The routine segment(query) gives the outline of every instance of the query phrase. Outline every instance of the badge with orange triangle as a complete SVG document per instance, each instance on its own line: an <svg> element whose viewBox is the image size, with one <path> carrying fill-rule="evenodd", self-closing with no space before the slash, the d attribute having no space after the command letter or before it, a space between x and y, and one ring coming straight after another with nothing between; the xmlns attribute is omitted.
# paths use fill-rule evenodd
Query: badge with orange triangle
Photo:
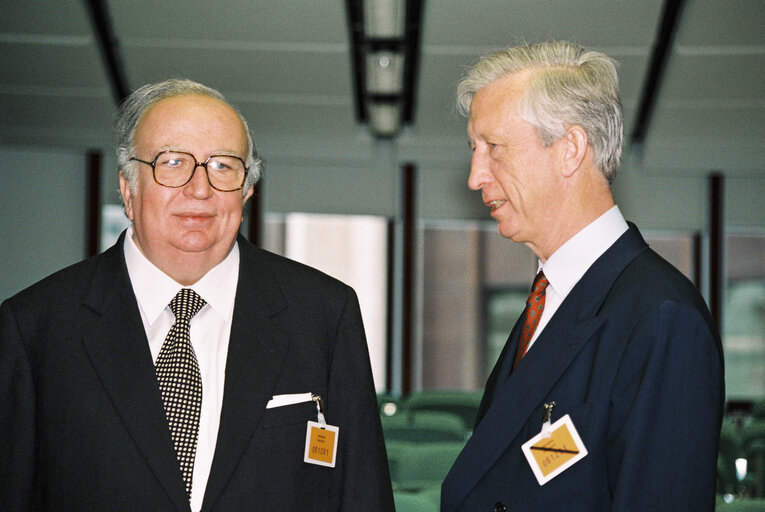
<svg viewBox="0 0 765 512"><path fill-rule="evenodd" d="M587 451L569 415L565 415L551 425L548 413L544 422L541 432L522 445L523 452L541 486L553 479L569 468L587 455ZM550 411L553 404L546 404Z"/></svg>

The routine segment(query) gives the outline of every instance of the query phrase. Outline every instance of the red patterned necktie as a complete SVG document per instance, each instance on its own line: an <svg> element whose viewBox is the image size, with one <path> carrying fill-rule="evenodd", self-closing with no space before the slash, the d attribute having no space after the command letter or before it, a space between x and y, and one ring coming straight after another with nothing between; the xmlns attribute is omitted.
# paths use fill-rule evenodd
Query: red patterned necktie
<svg viewBox="0 0 765 512"><path fill-rule="evenodd" d="M534 279L524 312L524 320L515 357L512 368L514 369L525 354L532 338L541 318L545 303L546 288L549 282L541 270Z"/></svg>

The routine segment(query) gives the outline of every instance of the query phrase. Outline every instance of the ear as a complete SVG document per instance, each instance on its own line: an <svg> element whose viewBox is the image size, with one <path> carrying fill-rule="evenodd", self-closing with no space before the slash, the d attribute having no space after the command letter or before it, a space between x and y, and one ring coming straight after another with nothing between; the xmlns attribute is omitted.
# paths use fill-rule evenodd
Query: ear
<svg viewBox="0 0 765 512"><path fill-rule="evenodd" d="M124 176L122 171L120 171L119 174L120 190L121 194L126 215L132 221L134 220L133 213L132 194L128 180Z"/></svg>
<svg viewBox="0 0 765 512"><path fill-rule="evenodd" d="M563 145L562 152L562 160L564 177L571 177L580 167L589 148L587 133L580 125L573 125L567 128L566 133L561 141Z"/></svg>
<svg viewBox="0 0 765 512"><path fill-rule="evenodd" d="M243 197L242 204L242 206L244 206L249 198L253 195L255 186L250 186L250 187L247 191Z"/></svg>

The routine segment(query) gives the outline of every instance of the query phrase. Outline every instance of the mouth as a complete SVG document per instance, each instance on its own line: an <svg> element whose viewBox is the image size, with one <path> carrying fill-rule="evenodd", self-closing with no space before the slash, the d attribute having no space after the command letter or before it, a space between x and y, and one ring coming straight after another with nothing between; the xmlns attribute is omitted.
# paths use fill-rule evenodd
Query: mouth
<svg viewBox="0 0 765 512"><path fill-rule="evenodd" d="M487 204L493 209L491 210L495 210L503 205L506 201L504 200L492 200L494 201L489 201Z"/></svg>
<svg viewBox="0 0 765 512"><path fill-rule="evenodd" d="M207 213L199 212L185 212L177 215L181 220L192 221L203 221L207 220L213 216Z"/></svg>

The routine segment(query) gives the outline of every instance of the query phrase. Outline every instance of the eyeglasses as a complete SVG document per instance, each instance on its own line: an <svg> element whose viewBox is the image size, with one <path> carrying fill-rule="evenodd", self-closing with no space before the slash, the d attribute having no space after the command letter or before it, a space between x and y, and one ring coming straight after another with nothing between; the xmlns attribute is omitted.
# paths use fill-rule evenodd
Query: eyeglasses
<svg viewBox="0 0 765 512"><path fill-rule="evenodd" d="M248 169L245 164L244 160L236 156L222 155L212 155L200 164L192 154L178 151L162 151L156 155L153 161L146 161L130 156L129 161L137 161L151 166L153 170L153 176L156 183L163 186L174 188L182 187L191 181L196 170L200 166L205 168L209 184L218 191L227 192L241 189L244 185Z"/></svg>

